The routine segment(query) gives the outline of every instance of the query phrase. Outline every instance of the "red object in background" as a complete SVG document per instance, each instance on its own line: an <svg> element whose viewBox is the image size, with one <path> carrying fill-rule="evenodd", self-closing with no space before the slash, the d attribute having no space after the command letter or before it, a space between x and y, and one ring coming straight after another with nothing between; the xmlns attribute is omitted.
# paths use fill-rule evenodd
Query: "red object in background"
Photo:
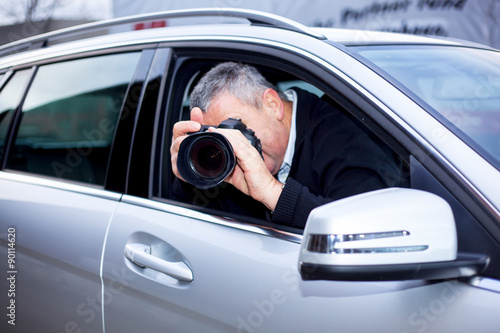
<svg viewBox="0 0 500 333"><path fill-rule="evenodd" d="M141 30L145 29L145 24L143 23L138 23L134 25L134 30Z"/></svg>
<svg viewBox="0 0 500 333"><path fill-rule="evenodd" d="M166 27L167 25L166 21L164 20L160 20L158 21L154 21L143 23L138 23L134 25L134 30L142 30L146 29L157 28Z"/></svg>
<svg viewBox="0 0 500 333"><path fill-rule="evenodd" d="M166 21L162 20L163 21L155 21L151 22L151 28L157 28L166 27Z"/></svg>

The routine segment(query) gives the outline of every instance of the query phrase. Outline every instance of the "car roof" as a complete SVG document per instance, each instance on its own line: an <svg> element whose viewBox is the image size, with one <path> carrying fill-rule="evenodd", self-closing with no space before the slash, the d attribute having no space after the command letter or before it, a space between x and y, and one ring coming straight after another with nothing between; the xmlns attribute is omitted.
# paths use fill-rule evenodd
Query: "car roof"
<svg viewBox="0 0 500 333"><path fill-rule="evenodd" d="M382 45L427 45L460 46L495 50L497 50L489 46L477 43L455 38L440 36L417 35L391 32L345 29L323 28L314 28L314 30L323 35L329 40L346 46Z"/></svg>
<svg viewBox="0 0 500 333"><path fill-rule="evenodd" d="M434 37L388 32L361 30L344 29L324 28L314 28L317 32L322 34L330 40L342 44L351 46L352 45L395 44L434 44L457 45L463 44L458 41L447 40Z"/></svg>
<svg viewBox="0 0 500 333"><path fill-rule="evenodd" d="M212 33L216 35L229 35L234 33L234 37L244 37L246 33L250 32L248 23L242 24L235 23L235 19L246 20L253 26L252 31L257 31L261 29L274 29L273 34L269 35L269 30L264 34L270 39L279 40L285 31L299 33L314 39L325 40L347 46L382 45L439 45L490 48L486 46L455 39L430 37L396 33L374 31L307 27L294 21L272 14L257 11L227 8L204 8L198 9L171 11L132 16L96 22L59 30L13 42L0 47L1 63L21 64L23 58L28 59L31 52L25 52L34 49L53 49L57 51L75 49L95 48L155 42L161 42L163 38L175 36L202 36ZM136 22L142 22L160 19L193 18L203 16L218 16L217 24L197 25L192 25L176 26L136 31L121 31L118 26L129 26ZM221 18L230 19L228 23L221 25ZM97 33L97 37L88 37L93 33ZM106 36L98 36L106 33Z"/></svg>

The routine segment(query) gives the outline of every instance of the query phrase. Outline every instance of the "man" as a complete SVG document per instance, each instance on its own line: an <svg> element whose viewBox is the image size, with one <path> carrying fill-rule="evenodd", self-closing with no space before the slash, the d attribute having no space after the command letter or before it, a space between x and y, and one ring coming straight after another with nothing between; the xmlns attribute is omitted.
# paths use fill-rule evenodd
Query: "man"
<svg viewBox="0 0 500 333"><path fill-rule="evenodd" d="M316 96L299 89L290 90L286 96L278 91L252 66L234 63L222 63L210 70L200 81L191 93L191 120L178 122L174 125L171 152L172 166L175 176L182 180L177 168L177 155L180 144L187 135L200 129L200 124L215 125L209 131L221 133L229 140L235 152L237 165L232 173L224 181L232 186L223 185L210 206L261 217L266 209L273 222L303 228L310 210L325 203L352 195L376 189L399 185L400 167L389 148L374 142L366 132L356 125L355 121ZM262 157L239 130L214 128L226 118L241 119L262 142ZM185 183L181 182L183 200L192 200L193 192Z"/></svg>

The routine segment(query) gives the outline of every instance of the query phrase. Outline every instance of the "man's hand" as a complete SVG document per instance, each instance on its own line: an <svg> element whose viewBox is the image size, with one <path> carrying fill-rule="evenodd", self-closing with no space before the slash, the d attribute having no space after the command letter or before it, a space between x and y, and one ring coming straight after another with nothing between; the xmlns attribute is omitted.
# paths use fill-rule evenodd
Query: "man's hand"
<svg viewBox="0 0 500 333"><path fill-rule="evenodd" d="M224 181L230 183L239 190L265 205L269 210L274 210L282 190L283 185L271 174L259 153L250 143L246 137L238 130L228 129L220 129L211 127L208 131L217 132L223 135L228 139L232 146L236 157L236 165L234 170ZM185 180L180 176L177 166L178 153L181 142L187 137L189 132L195 132L199 131L204 120L202 110L194 107L191 111L191 121L181 121L174 124L173 130L172 143L170 148L172 169L175 176L180 179Z"/></svg>
<svg viewBox="0 0 500 333"><path fill-rule="evenodd" d="M201 123L194 121L181 121L174 124L173 130L172 143L170 148L172 169L175 176L180 179L184 180L180 175L177 166L177 160L179 148L182 141L187 137L189 132L198 132L201 128Z"/></svg>
<svg viewBox="0 0 500 333"><path fill-rule="evenodd" d="M248 140L239 130L227 129L210 128L209 132L217 132L222 134L228 139L232 146L235 154L237 164L234 170L224 181L231 184L247 195L264 204L268 209L273 210L275 209L278 199L282 191L283 184L281 183L272 175L258 151L252 146Z"/></svg>

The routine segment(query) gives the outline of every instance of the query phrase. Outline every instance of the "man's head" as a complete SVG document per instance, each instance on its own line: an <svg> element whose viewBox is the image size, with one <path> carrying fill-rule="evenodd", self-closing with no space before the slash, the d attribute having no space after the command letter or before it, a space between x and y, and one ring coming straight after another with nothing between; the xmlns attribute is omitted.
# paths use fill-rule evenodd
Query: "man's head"
<svg viewBox="0 0 500 333"><path fill-rule="evenodd" d="M291 103L278 92L274 86L266 80L258 70L251 66L232 62L219 64L204 75L194 89L191 95L191 120L197 121L203 124L216 126L224 120L231 117L240 119L250 128L254 131L262 143L262 151L267 167L271 173L276 174L284 158L290 132L291 114Z"/></svg>
<svg viewBox="0 0 500 333"><path fill-rule="evenodd" d="M266 89L272 89L277 91L276 87L265 79L257 69L249 65L231 62L226 62L218 65L213 68L202 77L191 94L191 108L197 107L206 112L210 105L211 101L227 92L236 97L245 104L254 106L259 111L262 107L262 95ZM279 98L284 98L281 94Z"/></svg>

